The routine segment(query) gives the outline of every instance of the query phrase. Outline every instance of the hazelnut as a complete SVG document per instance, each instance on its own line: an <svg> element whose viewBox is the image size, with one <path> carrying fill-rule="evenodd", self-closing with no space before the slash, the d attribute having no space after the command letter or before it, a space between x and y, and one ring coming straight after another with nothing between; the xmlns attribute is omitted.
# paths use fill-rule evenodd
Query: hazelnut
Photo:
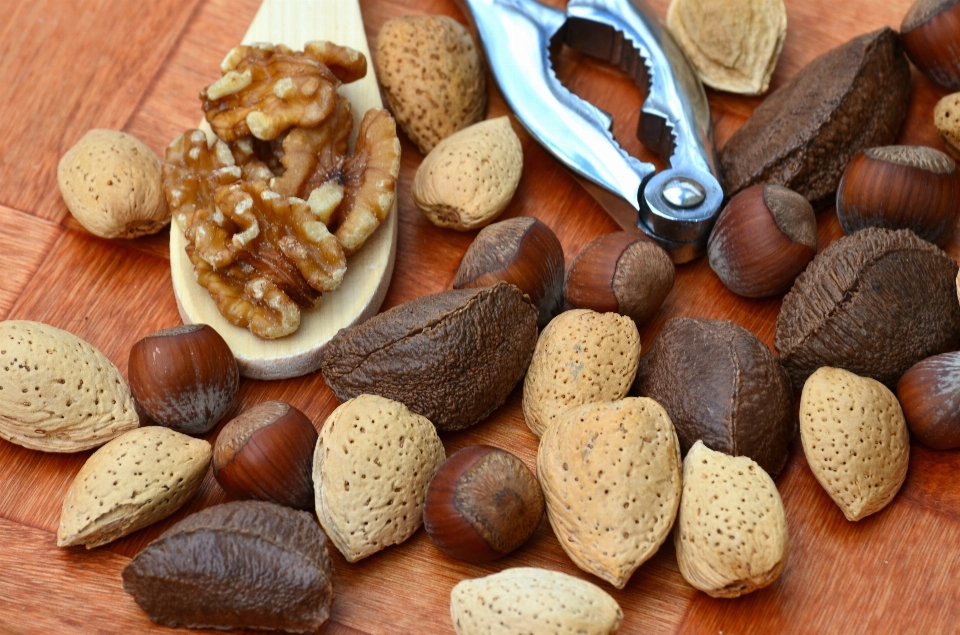
<svg viewBox="0 0 960 635"><path fill-rule="evenodd" d="M759 298L785 293L817 252L816 219L812 206L804 197L780 185L770 183L751 186L733 197L719 215L708 242L708 257L710 266L724 284L734 293L747 297Z"/></svg>
<svg viewBox="0 0 960 635"><path fill-rule="evenodd" d="M946 88L956 90L960 89L960 57L957 53L956 45L957 35L960 31L960 3L956 0L916 0L904 18L901 27L901 38L908 57L923 73L935 82Z"/></svg>
<svg viewBox="0 0 960 635"><path fill-rule="evenodd" d="M514 284L524 293L528 295L539 311L538 327L543 328L560 310L561 294L564 272L564 257L562 247L554 232L544 223L535 218L523 216L509 219L492 224L481 230L463 256L453 284L454 289L490 286L501 280Z"/></svg>
<svg viewBox="0 0 960 635"><path fill-rule="evenodd" d="M212 429L234 403L239 387L239 375L236 361L229 347L217 331L208 325L193 324L178 326L151 334L135 343L131 349L128 370L130 388L142 412L159 424L187 434L202 434Z"/></svg>
<svg viewBox="0 0 960 635"><path fill-rule="evenodd" d="M620 231L601 236L585 246L573 261L567 274L563 292L566 302L575 308L589 309L600 313L615 312L632 318L639 326L655 314L673 287L675 276L675 266L665 251L646 236L633 232Z"/></svg>
<svg viewBox="0 0 960 635"><path fill-rule="evenodd" d="M527 541L540 524L544 510L544 498L537 479L521 460L507 451L487 445L474 445L462 449L450 456L441 466L434 476L427 491L424 510L424 526L430 538L439 549L451 557L474 563L493 560L509 553Z"/></svg>
<svg viewBox="0 0 960 635"><path fill-rule="evenodd" d="M226 424L218 435L213 452L214 477L227 493L235 498L268 501L295 508L308 510L314 508L314 489L312 475L312 462L318 434L310 420L300 410L282 401L270 401L250 408Z"/></svg>
<svg viewBox="0 0 960 635"><path fill-rule="evenodd" d="M847 234L869 227L882 227L890 229L909 229L925 240L941 245L947 242L954 230L960 210L960 174L955 161L944 153L932 148L920 146L884 146L864 150L855 155L846 168L838 188L836 208L840 224Z"/></svg>
<svg viewBox="0 0 960 635"><path fill-rule="evenodd" d="M924 359L907 370L897 383L896 392L909 428L923 444L938 450L946 450L960 447L960 352L949 352Z"/></svg>

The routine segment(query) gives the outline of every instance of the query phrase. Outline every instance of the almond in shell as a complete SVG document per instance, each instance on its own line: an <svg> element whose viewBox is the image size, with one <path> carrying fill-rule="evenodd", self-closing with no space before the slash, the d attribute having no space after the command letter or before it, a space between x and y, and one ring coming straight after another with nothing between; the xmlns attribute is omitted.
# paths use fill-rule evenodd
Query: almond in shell
<svg viewBox="0 0 960 635"><path fill-rule="evenodd" d="M675 535L676 552L681 573L691 585L713 597L738 597L769 585L777 579L783 568L787 551L787 530L785 513L781 497L770 475L750 458L745 456L734 457L710 449L698 440L688 453L683 463L683 489Z"/></svg>
<svg viewBox="0 0 960 635"><path fill-rule="evenodd" d="M451 615L457 635L475 635L497 633L536 633L542 635L611 635L617 632L623 617L622 610L611 596L595 585L567 574L539 568L523 567L510 569L482 578L461 581L451 591Z"/></svg>
<svg viewBox="0 0 960 635"><path fill-rule="evenodd" d="M384 23L377 37L375 60L377 73L388 105L402 129L423 154L429 153L440 140L482 119L487 103L485 75L478 51L465 27L450 17L435 15L397 17Z"/></svg>
<svg viewBox="0 0 960 635"><path fill-rule="evenodd" d="M445 459L445 451L434 426L428 419L412 412L403 404L375 395L363 394L342 404L327 418L321 429L314 456L313 476L317 516L328 537L349 562L355 562L408 538L421 526L426 493L431 479Z"/></svg>
<svg viewBox="0 0 960 635"><path fill-rule="evenodd" d="M65 496L57 536L57 545L63 547L82 545L91 548L105 544L164 518L171 514L193 497L202 482L212 457L212 447L207 441L190 437L161 426L150 426L130 431L111 441L92 454L78 473Z"/></svg>
<svg viewBox="0 0 960 635"><path fill-rule="evenodd" d="M30 449L51 452L78 452L99 446L127 431L137 427L139 423L130 391L116 366L93 346L69 332L38 322L10 320L0 322L0 418L0 437Z"/></svg>
<svg viewBox="0 0 960 635"><path fill-rule="evenodd" d="M482 228L495 220L510 202L519 183L523 164L523 155L520 141L511 126L509 118L505 116L477 123L457 132L441 141L426 157L417 170L412 187L412 195L417 206L434 225L464 231Z"/></svg>
<svg viewBox="0 0 960 635"><path fill-rule="evenodd" d="M652 399L632 397L613 402L587 404L567 411L541 437L537 460L537 469L546 502L548 518L564 550L580 568L601 578L618 588L623 588L636 568L654 554L667 537L675 519L681 493L681 465L679 443L672 423L665 410Z"/></svg>
<svg viewBox="0 0 960 635"><path fill-rule="evenodd" d="M547 428L566 410L583 404L620 399L627 395L638 369L640 353L639 331L631 318L613 313L599 313L586 309L565 311L549 323L538 338L524 383L522 406L526 424L538 436L543 435Z"/></svg>
<svg viewBox="0 0 960 635"><path fill-rule="evenodd" d="M905 480L909 458L909 437L903 412L894 394L878 381L839 368L823 367L812 374L804 385L800 402L800 431L804 452L814 476L850 521L856 521L879 511L891 502Z"/></svg>

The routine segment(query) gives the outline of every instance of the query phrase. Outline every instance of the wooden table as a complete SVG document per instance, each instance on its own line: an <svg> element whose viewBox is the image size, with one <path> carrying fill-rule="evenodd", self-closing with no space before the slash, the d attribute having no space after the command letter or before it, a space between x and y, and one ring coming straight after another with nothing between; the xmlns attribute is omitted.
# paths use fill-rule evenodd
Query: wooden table
<svg viewBox="0 0 960 635"><path fill-rule="evenodd" d="M0 229L5 243L0 252L0 318L39 320L73 332L99 347L126 374L129 347L145 334L180 323L169 279L167 233L133 241L107 241L90 236L71 218L59 195L55 175L58 158L90 127L118 128L138 136L161 155L169 141L199 120L198 89L217 78L220 59L242 36L256 10L258 0L162 0L137 4L104 0L6 0L0 32L0 123ZM790 536L788 563L776 584L738 600L714 600L688 586L678 572L674 550L669 541L619 592L593 578L616 598L625 611L622 633L807 633L956 632L960 604L960 518L960 453L929 451L914 442L906 485L889 508L856 524L848 522L815 481L796 442L788 466L776 481L786 506ZM57 549L55 537L63 494L87 455L42 454L0 441L0 632L161 633L121 589L120 571L128 560L172 523L201 508L227 500L210 474L197 497L171 518L98 550ZM520 565L539 565L590 578L571 565L545 521L531 542L514 555L489 565L469 566L444 557L420 531L409 541L351 566L334 552L337 597L327 633L450 633L449 591L456 581ZM384 308L450 287L459 259L474 237L430 226L412 203L409 186L421 156L405 138L399 194L400 234L396 270ZM520 189L504 216L534 215L557 232L569 262L588 241L617 227L560 166L529 139L524 139L525 167ZM781 85L816 55L858 34L901 22L911 0L787 0L789 28L772 87ZM749 328L771 347L779 300L747 301L730 294L701 260L678 268L676 286L654 321L640 330L645 351L669 316L729 318ZM641 93L616 71L565 53L557 68L568 87L616 116L615 135L634 155L651 158L630 135ZM519 387L490 420L467 431L443 436L448 453L472 443L485 442L509 448L533 467L537 442L522 421ZM318 426L338 403L318 374L284 382L242 381L239 408L270 399L284 399L302 409ZM945 92L914 71L914 93L900 141L942 147L932 124L932 107ZM464 19L452 0L360 0L370 40L388 18L405 14L438 13ZM717 139L721 146L760 100L710 93ZM821 246L842 234L832 209L818 215ZM488 117L508 112L493 87ZM955 235L947 250L960 257L960 235ZM650 1L663 16L669 0Z"/></svg>

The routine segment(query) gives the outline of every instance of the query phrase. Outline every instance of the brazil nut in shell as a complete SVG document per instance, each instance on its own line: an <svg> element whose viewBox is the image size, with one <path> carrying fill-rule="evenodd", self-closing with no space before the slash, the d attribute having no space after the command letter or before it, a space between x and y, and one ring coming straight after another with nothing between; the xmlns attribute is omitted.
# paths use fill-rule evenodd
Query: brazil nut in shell
<svg viewBox="0 0 960 635"><path fill-rule="evenodd" d="M324 349L321 364L324 380L342 402L365 393L375 394L403 403L412 411L429 419L439 431L460 430L481 421L502 404L527 369L536 344L538 309L516 286L502 281L493 286L449 291L422 297L390 309L357 326L341 330Z"/></svg>
<svg viewBox="0 0 960 635"><path fill-rule="evenodd" d="M844 168L854 155L863 148L893 143L906 116L911 92L910 70L898 33L886 27L857 37L817 57L766 98L720 150L719 159L725 194L731 196L751 185L766 182L778 183L804 196L817 211L831 205Z"/></svg>
<svg viewBox="0 0 960 635"><path fill-rule="evenodd" d="M327 538L311 514L267 502L255 501L237 501L207 508L180 521L151 543L128 563L122 573L124 589L156 623L176 627L231 629L244 628L304 633L313 633L328 620L333 599L333 566L327 552Z"/></svg>
<svg viewBox="0 0 960 635"><path fill-rule="evenodd" d="M789 453L789 444L796 435L798 423L794 413L790 381L776 356L749 330L730 321L693 318L675 318L667 321L648 354L642 359L631 394L651 398L663 406L675 426L681 449L684 455L698 439L711 449L735 456L748 456L774 477L785 466Z"/></svg>
<svg viewBox="0 0 960 635"><path fill-rule="evenodd" d="M841 368L892 387L912 365L929 356L952 350L960 336L960 311L955 284L958 266L954 259L934 245L919 238L912 231L868 228L837 240L817 255L784 298L776 323L775 345L798 393L809 376L822 366Z"/></svg>

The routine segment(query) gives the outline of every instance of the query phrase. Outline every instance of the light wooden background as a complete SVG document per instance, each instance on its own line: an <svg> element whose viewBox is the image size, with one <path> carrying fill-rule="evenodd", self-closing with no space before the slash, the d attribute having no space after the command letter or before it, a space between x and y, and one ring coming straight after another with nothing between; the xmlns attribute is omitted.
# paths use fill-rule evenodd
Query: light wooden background
<svg viewBox="0 0 960 635"><path fill-rule="evenodd" d="M84 232L68 214L56 187L56 163L63 152L91 127L118 128L140 137L160 155L174 137L199 121L198 90L216 78L220 59L240 40L257 8L258 0L162 0L140 3L105 0L5 0L0 28L0 214L0 318L38 320L72 331L97 346L126 373L129 347L143 335L179 322L169 278L167 234L128 242L99 240ZM625 610L623 633L956 633L960 608L960 452L933 452L914 443L906 485L888 509L857 524L849 523L816 483L796 442L791 460L777 482L786 507L790 536L788 562L781 578L769 588L737 600L715 600L693 590L680 577L670 543L636 572L623 592L605 586ZM227 500L210 474L196 499L168 520L93 552L54 546L62 496L87 455L48 455L0 442L0 633L161 633L121 589L120 571L127 561L173 522L201 508ZM448 611L449 591L457 581L520 565L538 565L578 574L544 522L531 542L512 556L485 566L465 565L444 557L420 531L409 541L352 566L334 552L337 596L327 633L453 633ZM458 261L474 236L433 228L412 204L409 185L422 156L403 138L398 258L385 308L450 287ZM556 230L568 261L591 239L618 228L553 159L524 138L525 166L520 188L504 216L534 215ZM779 86L816 55L859 34L887 25L898 27L911 0L786 0L790 26L772 87ZM745 325L770 346L780 300L746 301L728 293L703 260L679 268L676 287L655 320L640 331L647 350L666 318L677 316L727 318ZM615 135L640 158L650 158L631 137L641 93L616 72L565 53L557 68L567 86L616 116ZM470 430L442 437L448 452L482 441L511 449L533 467L537 441L522 422L519 388L489 420ZM268 399L285 399L307 413L318 426L337 403L319 375L281 382L241 382L241 408ZM943 148L932 126L932 107L945 92L914 71L914 94L900 141ZM464 19L452 0L360 0L371 44L384 21L403 14L438 13ZM760 100L710 93L717 140L722 145ZM833 210L819 214L821 245L841 235ZM488 117L508 112L492 83ZM960 236L954 236L947 251L960 257ZM664 16L668 0L651 0L656 12Z"/></svg>

